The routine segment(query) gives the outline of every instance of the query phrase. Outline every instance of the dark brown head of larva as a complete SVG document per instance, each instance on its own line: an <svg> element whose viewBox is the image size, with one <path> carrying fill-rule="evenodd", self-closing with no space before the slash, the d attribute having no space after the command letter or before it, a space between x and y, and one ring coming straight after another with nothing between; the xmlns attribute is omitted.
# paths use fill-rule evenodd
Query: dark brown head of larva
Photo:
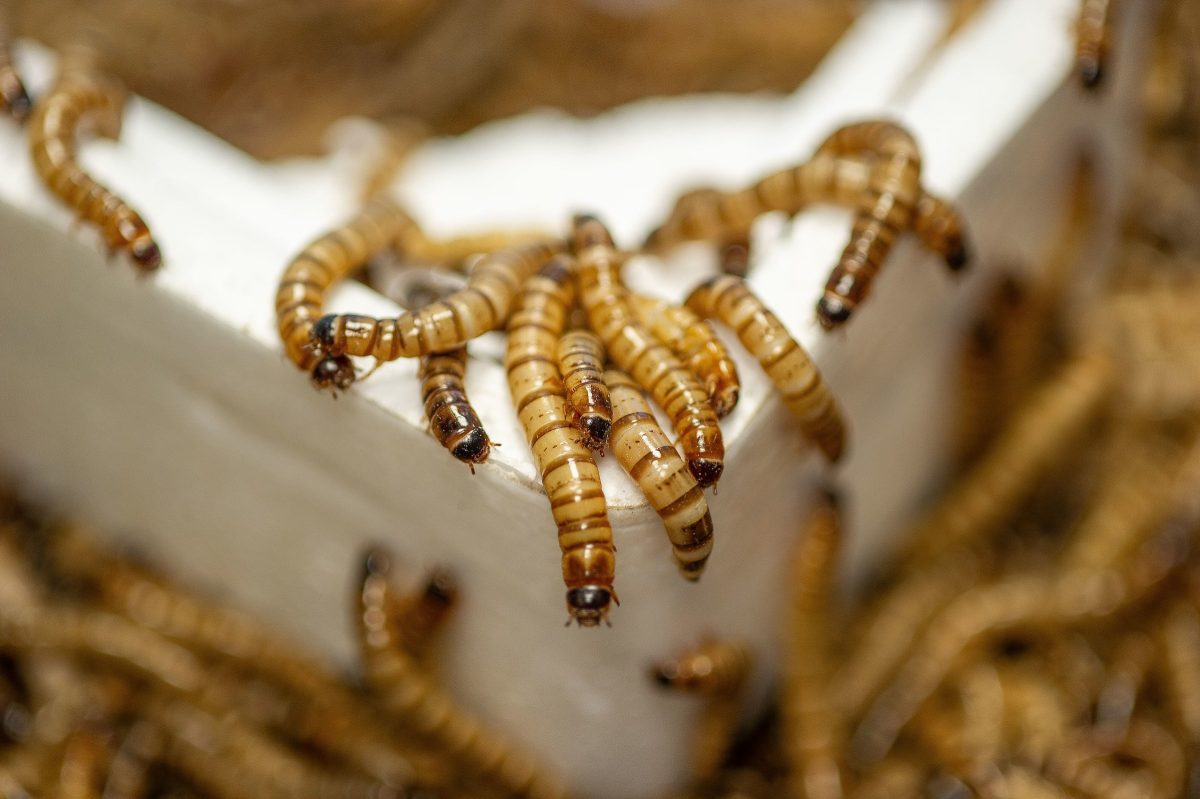
<svg viewBox="0 0 1200 799"><path fill-rule="evenodd" d="M347 390L356 380L356 371L349 357L343 355L339 356L324 357L315 364L311 373L311 381L314 387L320 390Z"/></svg>
<svg viewBox="0 0 1200 799"><path fill-rule="evenodd" d="M820 298L816 307L817 321L824 330L830 331L846 323L852 315L852 308L843 299L827 294Z"/></svg>
<svg viewBox="0 0 1200 799"><path fill-rule="evenodd" d="M425 598L432 603L447 607L451 606L456 602L458 594L458 585L449 569L438 567L430 573L425 584L423 592Z"/></svg>
<svg viewBox="0 0 1200 799"><path fill-rule="evenodd" d="M587 443L590 449L602 449L607 441L612 425L611 421L597 414L588 414L580 415L579 420L588 439Z"/></svg>
<svg viewBox="0 0 1200 799"><path fill-rule="evenodd" d="M615 594L608 588L603 586L589 585L570 589L567 593L566 597L568 609L570 616L567 625L574 621L581 627L596 627L602 622L607 622L607 615L610 609L610 605L616 600Z"/></svg>
<svg viewBox="0 0 1200 799"><path fill-rule="evenodd" d="M143 272L150 272L159 268L162 263L161 251L151 234L147 225L136 212L128 208L124 208L115 214L109 224L112 228L105 233L111 248L127 252L136 267Z"/></svg>
<svg viewBox="0 0 1200 799"><path fill-rule="evenodd" d="M0 71L0 102L14 120L19 124L25 124L32 111L33 103L23 84L12 69Z"/></svg>
<svg viewBox="0 0 1200 799"><path fill-rule="evenodd" d="M574 252L578 252L592 246L601 245L611 247L615 245L608 229L594 214L586 213L580 213L573 216L571 244Z"/></svg>
<svg viewBox="0 0 1200 799"><path fill-rule="evenodd" d="M469 464L483 464L490 455L491 443L486 433L482 428L477 427L472 429L461 438L454 446L451 452L454 458Z"/></svg>

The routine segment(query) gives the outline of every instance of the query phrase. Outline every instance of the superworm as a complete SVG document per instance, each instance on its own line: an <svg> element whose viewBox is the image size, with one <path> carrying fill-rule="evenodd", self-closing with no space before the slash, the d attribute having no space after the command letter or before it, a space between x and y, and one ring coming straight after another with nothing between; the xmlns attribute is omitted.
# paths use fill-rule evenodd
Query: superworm
<svg viewBox="0 0 1200 799"><path fill-rule="evenodd" d="M713 550L713 523L703 491L655 419L639 385L622 372L611 370L604 374L612 396L615 419L610 436L611 445L620 465L638 484L650 504L661 517L680 573L688 580L698 580Z"/></svg>
<svg viewBox="0 0 1200 799"><path fill-rule="evenodd" d="M785 752L790 768L788 795L797 799L838 799L843 795L841 770L842 754L845 744L845 723L834 704L829 683L833 670L834 610L831 596L835 590L839 554L842 547L841 523L835 494L827 491L821 493L806 521L792 562L791 577L792 595L783 642L785 666L780 712Z"/></svg>
<svg viewBox="0 0 1200 799"><path fill-rule="evenodd" d="M722 418L733 410L739 398L740 383L734 362L710 325L688 308L642 295L630 294L630 306L639 322L663 343L667 345L703 382L717 416Z"/></svg>
<svg viewBox="0 0 1200 799"><path fill-rule="evenodd" d="M693 779L705 784L714 777L725 758L736 730L740 696L750 676L751 660L749 653L743 645L731 641L706 640L693 650L681 656L657 664L652 670L652 676L659 685L673 690L707 697L708 701L700 717L694 734Z"/></svg>
<svg viewBox="0 0 1200 799"><path fill-rule="evenodd" d="M1014 510L1017 504L1036 488L1041 477L1062 453L1063 448L1086 430L1111 396L1116 374L1115 366L1106 356L1081 354L1065 364L1029 397L1000 437L964 475L960 477L935 507L923 517L905 545L912 558L923 558L947 550L966 541L987 539Z"/></svg>
<svg viewBox="0 0 1200 799"><path fill-rule="evenodd" d="M690 471L703 488L716 484L723 470L724 444L716 415L701 382L670 350L635 320L628 303L628 291L621 282L618 257L610 233L596 217L582 215L575 217L571 248L579 261L576 270L582 305L588 317L590 327L604 343L611 360L647 390L671 420Z"/></svg>
<svg viewBox="0 0 1200 799"><path fill-rule="evenodd" d="M315 387L345 390L355 381L355 370L348 357L342 356L320 356L310 346L311 331L323 311L325 296L332 285L362 268L371 257L387 250L400 248L417 233L417 225L405 211L393 202L380 198L369 202L352 220L308 243L289 263L280 279L275 301L277 327L287 355L300 369L310 373Z"/></svg>
<svg viewBox="0 0 1200 799"><path fill-rule="evenodd" d="M845 446L845 424L835 397L816 366L775 315L764 306L742 279L731 276L720 276L700 284L687 298L685 305L702 317L719 319L735 332L746 349L757 358L781 394L786 406L799 423L802 430L831 463L842 457Z"/></svg>
<svg viewBox="0 0 1200 799"><path fill-rule="evenodd" d="M355 314L328 314L320 318L312 328L310 338L314 349L325 357L352 356L372 357L378 362L388 362L404 357L414 357L461 347L474 338L504 324L513 300L523 283L561 248L555 241L538 241L496 251L482 258L472 269L466 287L416 311L407 311L394 318L381 319Z"/></svg>
<svg viewBox="0 0 1200 799"><path fill-rule="evenodd" d="M424 675L417 662L398 646L392 632L390 558L383 550L373 549L364 557L360 587L357 596L357 625L361 658L366 681L384 708L399 725L411 730L483 777L496 783L507 795L543 799L557 799L566 795L564 788L505 740L458 707Z"/></svg>
<svg viewBox="0 0 1200 799"><path fill-rule="evenodd" d="M733 252L735 258L745 258L749 227L757 217L772 212L780 212L793 216L813 204L830 204L860 211L870 199L873 164L867 159L821 154L797 166L770 173L746 189L730 192L704 189L687 192L678 199L667 220L648 237L646 248L660 250L687 240L707 240ZM969 258L966 225L958 211L946 201L922 190L914 207L911 229L925 247L941 255L951 269L958 270L965 266ZM745 277L744 264L726 272Z"/></svg>
<svg viewBox="0 0 1200 799"><path fill-rule="evenodd" d="M0 3L0 108L19 124L24 124L32 113L33 103L17 71L12 57L11 40L7 17L7 3Z"/></svg>
<svg viewBox="0 0 1200 799"><path fill-rule="evenodd" d="M506 367L511 395L552 508L562 554L562 571L567 590L567 604L571 619L583 626L595 626L606 620L610 603L617 600L613 585L615 570L615 551L605 500L594 458L584 442L584 434L572 422L556 360L557 342L562 333L571 302L570 261L558 257L523 285L508 325Z"/></svg>
<svg viewBox="0 0 1200 799"><path fill-rule="evenodd" d="M1093 90L1100 86L1107 74L1112 35L1111 29L1114 0L1082 0L1078 20L1076 47L1076 60L1079 77L1085 89Z"/></svg>
<svg viewBox="0 0 1200 799"><path fill-rule="evenodd" d="M605 354L603 345L594 334L586 330L572 330L562 336L557 346L556 357L573 423L584 433L584 444L590 449L602 451L608 440L613 420L613 410L611 398L603 377Z"/></svg>
<svg viewBox="0 0 1200 799"><path fill-rule="evenodd" d="M817 155L849 156L874 155L879 161L871 170L867 193L870 200L856 215L850 240L826 283L825 290L817 305L817 320L827 331L844 324L866 297L876 276L899 235L912 224L915 209L920 197L921 155L914 139L904 128L889 122L873 121L847 125L834 132L818 148Z"/></svg>
<svg viewBox="0 0 1200 799"><path fill-rule="evenodd" d="M491 442L466 394L464 381L467 363L467 351L464 346L450 351L422 356L418 373L421 382L425 412L434 436L455 458L467 464L473 474L475 465L485 463L491 451Z"/></svg>
<svg viewBox="0 0 1200 799"><path fill-rule="evenodd" d="M79 164L77 134L86 123L97 135L112 139L119 138L126 95L123 88L105 75L82 69L66 69L49 93L34 107L29 126L30 150L34 167L44 185L70 207L81 219L97 228L108 251L126 253L136 268L145 274L156 270L162 263L161 251L144 220L129 204L90 176Z"/></svg>
<svg viewBox="0 0 1200 799"><path fill-rule="evenodd" d="M419 659L425 656L435 633L442 627L457 601L459 590L451 572L441 567L431 570L419 590L399 598L392 612L393 631L399 646L410 655Z"/></svg>

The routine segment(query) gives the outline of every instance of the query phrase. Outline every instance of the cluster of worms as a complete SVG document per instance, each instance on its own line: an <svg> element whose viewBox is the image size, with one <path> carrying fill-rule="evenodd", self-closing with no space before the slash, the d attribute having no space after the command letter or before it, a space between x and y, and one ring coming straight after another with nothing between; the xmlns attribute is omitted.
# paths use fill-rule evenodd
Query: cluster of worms
<svg viewBox="0 0 1200 799"><path fill-rule="evenodd" d="M912 135L893 122L864 122L841 127L822 144L811 161L768 177L743 191L726 194L710 190L688 194L640 252L659 252L687 239L706 239L724 247L724 273L699 284L681 304L639 294L626 287L620 269L631 253L619 249L601 219L579 213L565 237L485 237L452 245L429 240L411 216L393 200L375 195L353 219L311 242L287 264L275 299L278 330L288 356L321 390L347 391L359 377L354 358L370 359L375 367L402 358L419 358L422 395L432 433L452 455L472 467L485 462L493 445L464 391L468 342L495 329L507 333L506 367L511 396L557 524L569 618L584 627L603 624L617 599L615 546L595 458L609 448L661 518L679 571L686 580L698 580L713 549L713 526L704 490L717 485L725 468L721 418L735 409L740 389L737 368L712 322L726 326L769 375L805 438L832 464L846 449L846 425L836 399L808 354L742 277L749 252L725 245L744 236L757 216L785 208L792 214L815 202L839 203L857 209L852 237L824 292L816 314L829 327L843 324L860 304L899 234L910 230L957 270L967 261L966 227L955 209L920 188L920 155ZM406 310L391 318L325 312L326 295L340 282L358 275L379 258L445 266L440 287L414 281L399 299ZM673 437L659 425L654 405L669 423ZM456 270L470 253L468 267Z"/></svg>

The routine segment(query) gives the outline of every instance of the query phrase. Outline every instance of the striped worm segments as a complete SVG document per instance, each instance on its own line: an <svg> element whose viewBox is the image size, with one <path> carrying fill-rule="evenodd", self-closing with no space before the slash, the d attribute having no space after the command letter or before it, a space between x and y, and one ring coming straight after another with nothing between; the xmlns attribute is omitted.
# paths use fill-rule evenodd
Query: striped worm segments
<svg viewBox="0 0 1200 799"><path fill-rule="evenodd" d="M511 395L551 505L561 549L563 578L567 588L567 605L571 618L582 626L595 626L605 619L611 602L617 600L613 587L615 571L615 550L604 496L596 464L580 430L573 425L555 358L557 345L571 302L569 259L562 257L551 260L541 273L526 281L518 297L508 327L506 365Z"/></svg>
<svg viewBox="0 0 1200 799"><path fill-rule="evenodd" d="M830 691L829 681L833 668L833 626L836 622L831 600L836 580L842 533L836 498L830 493L823 493L808 517L794 556L792 571L792 601L783 643L786 664L780 711L785 752L790 766L789 796L799 799L839 799L842 795L841 763L845 732Z"/></svg>
<svg viewBox="0 0 1200 799"><path fill-rule="evenodd" d="M90 176L79 164L77 134L84 124L103 137L115 139L119 136L126 94L123 88L104 75L84 69L65 70L49 93L34 108L29 127L30 149L34 167L44 185L68 205L81 219L97 228L108 251L125 253L139 270L146 273L156 270L162 263L161 252L142 217L123 200Z"/></svg>
<svg viewBox="0 0 1200 799"><path fill-rule="evenodd" d="M569 408L573 421L584 434L584 444L594 450L603 450L608 439L613 419L612 402L602 374L605 358L604 346L595 335L585 330L573 330L563 335L558 344L556 355Z"/></svg>
<svg viewBox="0 0 1200 799"><path fill-rule="evenodd" d="M703 386L698 379L671 351L635 320L628 303L628 293L619 276L619 259L610 234L601 222L593 217L581 215L574 220L572 247L579 261L576 271L582 305L588 316L590 326L603 342L612 361L645 388L671 419L689 469L703 488L717 483L723 470L724 446L718 420Z"/></svg>
<svg viewBox="0 0 1200 799"><path fill-rule="evenodd" d="M1036 488L1042 475L1061 455L1067 444L1083 433L1104 406L1114 386L1115 369L1110 360L1102 356L1082 355L1070 361L1033 393L1016 413L1005 431L985 454L955 483L942 499L921 521L905 545L911 557L922 558L947 550L963 542L988 538L1026 496Z"/></svg>
<svg viewBox="0 0 1200 799"><path fill-rule="evenodd" d="M407 213L392 201L377 199L368 203L352 220L310 242L288 265L280 279L275 302L277 325L287 355L300 369L311 372L313 384L319 388L346 389L354 382L355 374L353 366L345 356L320 357L310 346L311 329L322 313L325 295L333 284L346 278L364 266L372 256L389 249L400 247L417 232L417 225Z"/></svg>
<svg viewBox="0 0 1200 799"><path fill-rule="evenodd" d="M767 309L740 278L726 275L711 279L698 286L685 301L686 306L703 317L717 318L735 331L742 343L758 360L781 393L785 404L798 421L805 434L822 452L829 461L836 462L842 455L845 444L845 427L840 409L831 391L813 362L773 313Z"/></svg>
<svg viewBox="0 0 1200 799"><path fill-rule="evenodd" d="M357 625L361 658L367 684L399 725L412 730L481 776L496 783L506 795L544 799L557 799L565 796L565 789L497 734L484 728L477 720L458 707L423 674L417 662L398 646L392 632L391 561L385 552L373 548L364 559L360 587L357 593Z"/></svg>
<svg viewBox="0 0 1200 799"><path fill-rule="evenodd" d="M689 309L662 300L631 294L629 298L631 307L639 322L668 347L704 382L714 410L719 417L727 415L736 405L739 397L740 385L735 364L709 324Z"/></svg>
<svg viewBox="0 0 1200 799"><path fill-rule="evenodd" d="M10 32L8 28L7 3L0 3L0 108L20 124L24 123L31 114L33 103L16 69L12 58Z"/></svg>
<svg viewBox="0 0 1200 799"><path fill-rule="evenodd" d="M812 204L831 204L861 211L869 202L873 164L870 159L819 155L799 165L770 173L746 189L728 192L711 189L700 189L687 192L678 199L666 222L652 233L645 244L648 249L658 250L689 240L707 240L729 247L743 246L751 224L759 215L780 211L792 217ZM916 203L911 229L926 247L940 254L952 269L960 269L967 261L966 226L958 212L946 201L922 191Z"/></svg>
<svg viewBox="0 0 1200 799"><path fill-rule="evenodd" d="M698 580L713 549L713 523L703 491L657 422L638 385L622 372L610 370L604 376L612 394L615 419L610 437L611 445L621 466L638 484L651 505L661 517L680 573L688 580Z"/></svg>
<svg viewBox="0 0 1200 799"><path fill-rule="evenodd" d="M1116 0L1082 0L1076 34L1076 63L1080 79L1085 89L1096 89L1102 82L1107 70L1112 37L1111 26L1112 7Z"/></svg>
<svg viewBox="0 0 1200 799"><path fill-rule="evenodd" d="M708 698L708 702L697 723L692 768L693 778L706 783L715 776L726 757L736 729L741 692L750 677L751 659L744 646L733 642L708 640L684 655L658 664L652 669L652 677L663 687Z"/></svg>
<svg viewBox="0 0 1200 799"><path fill-rule="evenodd" d="M817 155L852 156L870 154L879 160L870 173L867 192L869 200L856 215L850 240L826 283L824 294L817 304L817 320L827 331L845 323L868 294L872 283L900 233L911 225L920 194L921 157L915 141L907 131L891 122L871 121L847 125L831 134L818 148Z"/></svg>
<svg viewBox="0 0 1200 799"><path fill-rule="evenodd" d="M450 351L422 356L418 376L421 381L425 412L434 436L455 458L467 464L474 474L474 465L485 462L490 454L491 442L466 394L464 381L467 362L467 351L464 346Z"/></svg>
<svg viewBox="0 0 1200 799"><path fill-rule="evenodd" d="M474 266L465 287L423 308L387 319L351 314L328 314L317 321L310 334L313 347L324 356L345 355L371 357L381 362L445 351L462 346L475 337L503 325L514 297L525 280L534 274L560 248L556 242L540 241L500 250L485 256Z"/></svg>

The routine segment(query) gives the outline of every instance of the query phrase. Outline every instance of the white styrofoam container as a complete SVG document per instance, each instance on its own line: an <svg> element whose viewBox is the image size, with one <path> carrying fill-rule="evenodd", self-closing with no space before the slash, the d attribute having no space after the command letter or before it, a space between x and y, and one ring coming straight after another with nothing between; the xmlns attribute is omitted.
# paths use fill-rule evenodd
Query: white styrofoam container
<svg viewBox="0 0 1200 799"><path fill-rule="evenodd" d="M758 259L750 281L819 362L851 420L850 457L832 472L807 448L756 364L742 356L743 401L725 423L727 469L711 505L717 528L715 552L698 586L679 580L659 521L610 456L601 465L619 550L617 586L622 600L611 629L567 629L554 525L507 392L498 333L475 345L467 387L498 449L474 478L426 433L413 363L391 364L336 402L315 392L282 355L274 330L272 302L279 273L298 247L351 212L356 188L343 158L260 164L162 109L135 99L121 141L89 143L84 162L145 213L165 251L166 267L153 277L139 280L124 262L106 266L97 246L35 181L20 131L0 123L0 227L6 280L0 296L0 461L30 489L152 553L175 571L341 660L351 656L350 591L357 557L368 540L388 542L416 568L436 562L451 565L464 586L464 600L448 634L440 675L460 701L540 755L587 795L626 797L661 793L684 775L695 700L658 693L646 677L646 664L711 634L746 641L758 663L748 713L761 707L778 664L777 630L788 585L785 562L815 482L834 479L846 494L854 564L875 559L936 481L944 464L947 400L958 335L997 262L1024 259L1036 267L1081 147L1099 147L1103 191L1114 197L1127 147L1149 5L1125 13L1113 84L1099 97L1084 97L1071 72L1074 0L993 0L900 97L897 92L941 34L945 8L935 0L886 0L871 7L809 81L789 97L704 97L640 102L584 122L543 111L428 144L411 158L396 188L431 233L448 235L511 225L562 230L571 211L590 209L607 218L621 244L633 245L660 220L678 191L698 182L733 186L804 157L837 124L887 114L909 125L923 145L927 188L958 201L971 223L977 255L972 272L952 280L936 258L905 240L890 260L871 298L844 332L823 335L812 321L812 305L848 234L848 213L816 209L789 225L767 219L756 231ZM713 267L703 247L684 247L668 263L636 258L626 269L631 285L675 298ZM334 298L334 308L387 313L395 306L358 285L346 285ZM30 46L19 53L37 88L48 82L50 59Z"/></svg>

